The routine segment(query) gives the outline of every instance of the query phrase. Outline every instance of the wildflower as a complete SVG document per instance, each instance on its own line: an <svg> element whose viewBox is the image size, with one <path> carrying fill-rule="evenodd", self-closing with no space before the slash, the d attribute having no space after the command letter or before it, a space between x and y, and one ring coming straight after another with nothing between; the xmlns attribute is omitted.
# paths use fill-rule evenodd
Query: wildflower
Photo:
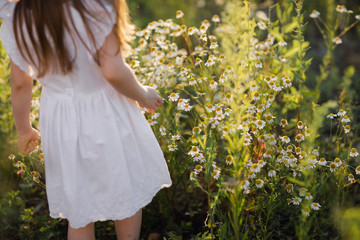
<svg viewBox="0 0 360 240"><path fill-rule="evenodd" d="M298 197L296 197L292 199L292 203L295 205L299 205L301 203L302 199Z"/></svg>
<svg viewBox="0 0 360 240"><path fill-rule="evenodd" d="M297 125L298 129L302 129L304 126L303 122L302 121L298 121Z"/></svg>
<svg viewBox="0 0 360 240"><path fill-rule="evenodd" d="M315 210L320 210L318 209L322 206L318 203L312 203L311 206L312 209Z"/></svg>
<svg viewBox="0 0 360 240"><path fill-rule="evenodd" d="M192 108L192 106L187 103L186 102L183 106L183 110L187 112L189 112Z"/></svg>
<svg viewBox="0 0 360 240"><path fill-rule="evenodd" d="M285 56L281 55L280 57L279 55L279 60L284 63L287 61L287 57L286 59Z"/></svg>
<svg viewBox="0 0 360 240"><path fill-rule="evenodd" d="M271 170L268 172L268 176L271 177L275 177L276 175L276 171L275 170Z"/></svg>
<svg viewBox="0 0 360 240"><path fill-rule="evenodd" d="M207 112L212 112L216 109L215 108L212 104L207 104L206 107L205 106Z"/></svg>
<svg viewBox="0 0 360 240"><path fill-rule="evenodd" d="M297 134L295 138L295 141L298 142L304 141L305 139L304 135L300 133L301 134Z"/></svg>
<svg viewBox="0 0 360 240"><path fill-rule="evenodd" d="M250 170L251 168L251 172L252 171L256 173L260 172L261 168L260 167L257 163L253 163L251 166Z"/></svg>
<svg viewBox="0 0 360 240"><path fill-rule="evenodd" d="M176 13L176 18L178 19L183 17L184 15L184 13L180 10L179 9Z"/></svg>
<svg viewBox="0 0 360 240"><path fill-rule="evenodd" d="M341 159L339 158L335 158L334 163L336 166L337 167L339 167L342 163Z"/></svg>
<svg viewBox="0 0 360 240"><path fill-rule="evenodd" d="M226 164L228 165L232 164L233 160L233 157L229 155L227 156L226 157Z"/></svg>
<svg viewBox="0 0 360 240"><path fill-rule="evenodd" d="M286 127L288 124L288 123L286 119L282 119L280 122L280 124L282 127Z"/></svg>
<svg viewBox="0 0 360 240"><path fill-rule="evenodd" d="M177 146L178 145L172 144L170 145L168 145L168 150L171 151L176 151L178 149Z"/></svg>
<svg viewBox="0 0 360 240"><path fill-rule="evenodd" d="M173 135L171 138L172 141L180 141L181 138L180 135L176 134L178 135Z"/></svg>
<svg viewBox="0 0 360 240"><path fill-rule="evenodd" d="M264 181L260 179L256 179L255 184L257 188L262 188L264 184Z"/></svg>
<svg viewBox="0 0 360 240"><path fill-rule="evenodd" d="M266 24L262 21L259 21L257 24L257 25L259 28L259 29L263 30L267 29L267 28Z"/></svg>
<svg viewBox="0 0 360 240"><path fill-rule="evenodd" d="M212 174L213 178L217 180L218 180L220 176L221 170L219 167L215 167L215 169Z"/></svg>
<svg viewBox="0 0 360 240"><path fill-rule="evenodd" d="M320 12L319 12L315 10L314 9L310 15L311 18L318 18L320 16Z"/></svg>
<svg viewBox="0 0 360 240"><path fill-rule="evenodd" d="M159 129L161 135L164 136L166 135L166 128L163 126L162 125Z"/></svg>
<svg viewBox="0 0 360 240"><path fill-rule="evenodd" d="M250 86L250 90L253 91L257 91L258 90L258 86L255 84L253 84Z"/></svg>
<svg viewBox="0 0 360 240"><path fill-rule="evenodd" d="M33 178L34 183L35 182L38 182L39 181L40 173L36 172L37 171L32 171L31 174Z"/></svg>
<svg viewBox="0 0 360 240"><path fill-rule="evenodd" d="M243 181L241 181L240 184L241 188L244 192L245 193L249 193L250 182L247 180Z"/></svg>
<svg viewBox="0 0 360 240"><path fill-rule="evenodd" d="M218 46L219 45L215 42L212 42L209 48L212 49L216 49Z"/></svg>
<svg viewBox="0 0 360 240"><path fill-rule="evenodd" d="M264 105L263 104L259 104L258 106L257 104L256 110L260 113L264 111L265 109Z"/></svg>
<svg viewBox="0 0 360 240"><path fill-rule="evenodd" d="M201 34L205 34L207 31L208 27L204 24L202 24L199 29Z"/></svg>
<svg viewBox="0 0 360 240"><path fill-rule="evenodd" d="M269 148L264 154L264 158L271 158L272 156L272 152Z"/></svg>
<svg viewBox="0 0 360 240"><path fill-rule="evenodd" d="M281 91L282 90L282 86L281 85L277 83L277 84L274 85L276 86L272 89L275 91Z"/></svg>
<svg viewBox="0 0 360 240"><path fill-rule="evenodd" d="M188 154L192 156L193 158L196 154L197 153L199 152L199 148L197 146L193 146Z"/></svg>
<svg viewBox="0 0 360 240"><path fill-rule="evenodd" d="M333 40L333 44L334 43L338 45L342 43L342 42L341 38L337 37L336 36Z"/></svg>
<svg viewBox="0 0 360 240"><path fill-rule="evenodd" d="M290 192L288 193L292 192L294 187L293 188L293 184L287 184L286 187L287 192Z"/></svg>
<svg viewBox="0 0 360 240"><path fill-rule="evenodd" d="M192 86L196 84L197 83L196 79L192 77L192 78L189 79L189 85Z"/></svg>
<svg viewBox="0 0 360 240"><path fill-rule="evenodd" d="M207 35L204 33L200 35L200 39L205 42L207 42Z"/></svg>
<svg viewBox="0 0 360 240"><path fill-rule="evenodd" d="M348 180L349 182L353 182L355 179L354 180L354 175L350 173L348 176Z"/></svg>
<svg viewBox="0 0 360 240"><path fill-rule="evenodd" d="M330 169L330 171L333 172L336 170L336 165L334 163L330 163L330 167L329 165Z"/></svg>
<svg viewBox="0 0 360 240"><path fill-rule="evenodd" d="M204 168L200 165L196 165L194 171L194 172L197 176L202 170Z"/></svg>
<svg viewBox="0 0 360 240"><path fill-rule="evenodd" d="M262 68L262 63L259 61L258 60L255 64L255 67L258 68Z"/></svg>
<svg viewBox="0 0 360 240"><path fill-rule="evenodd" d="M282 141L286 143L289 143L290 142L290 138L287 136L282 136L280 137L281 141Z"/></svg>
<svg viewBox="0 0 360 240"><path fill-rule="evenodd" d="M307 191L307 189L305 188L300 188L299 191L299 195L300 197L304 197L306 195Z"/></svg>
<svg viewBox="0 0 360 240"><path fill-rule="evenodd" d="M360 15L356 15L355 18L356 20L360 20Z"/></svg>
<svg viewBox="0 0 360 240"><path fill-rule="evenodd" d="M149 126L153 126L158 123L156 122L158 121L156 121L152 119L148 119L147 122L151 125Z"/></svg>
<svg viewBox="0 0 360 240"><path fill-rule="evenodd" d="M188 35L191 35L189 36L196 34L200 33L199 32L199 30L195 27L190 27L188 30Z"/></svg>
<svg viewBox="0 0 360 240"><path fill-rule="evenodd" d="M283 80L283 85L286 87L291 87L292 85L292 83L290 79L288 78L283 79L285 78L281 79Z"/></svg>
<svg viewBox="0 0 360 240"><path fill-rule="evenodd" d="M216 62L210 59L208 59L205 64L205 66L210 67L214 65L215 63Z"/></svg>
<svg viewBox="0 0 360 240"><path fill-rule="evenodd" d="M314 198L312 197L311 193L307 192L305 196L306 201L307 200L310 200Z"/></svg>
<svg viewBox="0 0 360 240"><path fill-rule="evenodd" d="M233 72L233 67L229 65L229 66L226 67L225 72L227 74L232 74Z"/></svg>
<svg viewBox="0 0 360 240"><path fill-rule="evenodd" d="M15 167L19 168L20 167L24 164L20 161L18 161L15 165Z"/></svg>
<svg viewBox="0 0 360 240"><path fill-rule="evenodd" d="M311 134L310 128L309 130L308 127L305 131L305 136L309 137Z"/></svg>
<svg viewBox="0 0 360 240"><path fill-rule="evenodd" d="M219 15L215 15L212 17L212 21L215 22L220 22L220 18Z"/></svg>
<svg viewBox="0 0 360 240"><path fill-rule="evenodd" d="M357 166L355 171L357 172L355 173L359 175L360 173L360 166Z"/></svg>
<svg viewBox="0 0 360 240"><path fill-rule="evenodd" d="M203 162L205 161L205 157L203 153L202 152L198 152L198 154L197 152L193 158L194 161Z"/></svg>
<svg viewBox="0 0 360 240"><path fill-rule="evenodd" d="M348 123L346 122L350 122L350 120L348 116L346 114L341 120L341 122Z"/></svg>
<svg viewBox="0 0 360 240"><path fill-rule="evenodd" d="M348 154L352 157L355 157L359 155L359 154L355 148L353 148L350 150L350 154Z"/></svg>
<svg viewBox="0 0 360 240"><path fill-rule="evenodd" d="M278 44L280 44L278 45L282 47L287 46L287 43L285 41L281 40Z"/></svg>
<svg viewBox="0 0 360 240"><path fill-rule="evenodd" d="M9 160L14 160L15 159L15 155L14 154L10 154L8 157Z"/></svg>
<svg viewBox="0 0 360 240"><path fill-rule="evenodd" d="M350 129L350 125L345 125L344 127L344 131L345 133L349 133L351 128Z"/></svg>
<svg viewBox="0 0 360 240"><path fill-rule="evenodd" d="M264 122L266 121L260 120L256 121L255 122L254 124L255 124L257 128L262 129L263 129L266 123Z"/></svg>
<svg viewBox="0 0 360 240"><path fill-rule="evenodd" d="M222 62L227 59L226 58L224 55L220 55L218 59L221 63Z"/></svg>
<svg viewBox="0 0 360 240"><path fill-rule="evenodd" d="M335 119L333 118L337 117L337 115L332 113L331 112L328 116L327 114L327 118L331 119Z"/></svg>
<svg viewBox="0 0 360 240"><path fill-rule="evenodd" d="M232 95L229 93L227 93L224 98L227 102L231 102L232 100Z"/></svg>
<svg viewBox="0 0 360 240"><path fill-rule="evenodd" d="M320 158L318 162L319 165L324 166L325 166L327 162L326 162L325 158Z"/></svg>
<svg viewBox="0 0 360 240"><path fill-rule="evenodd" d="M310 215L310 208L308 207L304 207L302 210L303 215L308 216Z"/></svg>
<svg viewBox="0 0 360 240"><path fill-rule="evenodd" d="M346 13L347 11L346 7L343 5L337 5L336 10L338 12L342 13Z"/></svg>
<svg viewBox="0 0 360 240"><path fill-rule="evenodd" d="M218 83L213 80L211 80L210 83L210 87L213 91L214 90L217 88L218 84Z"/></svg>
<svg viewBox="0 0 360 240"><path fill-rule="evenodd" d="M253 171L249 171L248 176L250 178L255 178L256 176L254 172Z"/></svg>
<svg viewBox="0 0 360 240"><path fill-rule="evenodd" d="M337 114L337 116L344 117L345 116L347 112L342 109L341 108Z"/></svg>

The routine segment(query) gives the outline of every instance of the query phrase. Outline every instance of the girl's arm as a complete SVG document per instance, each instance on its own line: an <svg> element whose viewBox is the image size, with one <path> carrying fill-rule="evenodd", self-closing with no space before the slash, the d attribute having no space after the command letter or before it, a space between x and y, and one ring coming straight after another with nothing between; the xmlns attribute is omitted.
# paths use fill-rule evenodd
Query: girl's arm
<svg viewBox="0 0 360 240"><path fill-rule="evenodd" d="M39 137L39 133L31 126L30 119L30 112L32 97L32 89L33 83L32 79L15 64L11 60L11 100L15 122L16 127L18 134L18 145L19 151L23 154L27 154L34 150L38 143Z"/></svg>
<svg viewBox="0 0 360 240"><path fill-rule="evenodd" d="M99 50L100 64L102 72L104 76L113 87L120 93L138 102L142 106L146 108L151 112L154 112L162 103L162 99L156 92L153 88L143 86L139 83L131 69L125 62L119 50L119 43L114 31L106 38L104 45Z"/></svg>

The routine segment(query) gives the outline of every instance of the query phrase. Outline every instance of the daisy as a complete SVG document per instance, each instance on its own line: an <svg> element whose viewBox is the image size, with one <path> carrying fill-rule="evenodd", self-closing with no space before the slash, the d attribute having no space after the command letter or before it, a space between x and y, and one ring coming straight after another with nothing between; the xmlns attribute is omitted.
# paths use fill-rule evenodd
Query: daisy
<svg viewBox="0 0 360 240"><path fill-rule="evenodd" d="M215 109L215 107L211 104L207 104L205 108L206 108L206 111L210 113L214 111Z"/></svg>
<svg viewBox="0 0 360 240"><path fill-rule="evenodd" d="M256 173L260 172L261 168L260 167L257 163L253 163L250 168L250 170L254 172L255 173Z"/></svg>
<svg viewBox="0 0 360 240"><path fill-rule="evenodd" d="M318 162L319 165L324 166L326 165L327 161L326 162L325 158L320 158Z"/></svg>
<svg viewBox="0 0 360 240"><path fill-rule="evenodd" d="M353 174L349 174L348 176L348 180L349 182L353 182L355 179L354 180L354 175Z"/></svg>
<svg viewBox="0 0 360 240"><path fill-rule="evenodd" d="M320 210L318 209L322 206L318 203L315 203L315 202L311 204L311 208L314 210Z"/></svg>
<svg viewBox="0 0 360 240"><path fill-rule="evenodd" d="M229 93L227 93L224 98L224 100L228 102L228 103L232 101L232 95Z"/></svg>
<svg viewBox="0 0 360 240"><path fill-rule="evenodd" d="M298 142L304 141L305 139L304 135L300 133L301 134L297 134L295 138L295 141Z"/></svg>
<svg viewBox="0 0 360 240"><path fill-rule="evenodd" d="M278 45L282 47L287 46L287 43L285 41L281 40L278 44L280 44Z"/></svg>
<svg viewBox="0 0 360 240"><path fill-rule="evenodd" d="M212 17L212 21L215 22L220 22L220 18L219 15L215 15Z"/></svg>
<svg viewBox="0 0 360 240"><path fill-rule="evenodd" d="M162 126L159 128L159 130L162 136L165 136L166 134L166 128Z"/></svg>
<svg viewBox="0 0 360 240"><path fill-rule="evenodd" d="M257 128L262 129L263 129L266 123L266 122L262 120L257 120L259 121L255 121L255 123L253 124L255 124Z"/></svg>
<svg viewBox="0 0 360 240"><path fill-rule="evenodd" d="M207 42L207 35L205 34L201 34L200 37L201 40L205 42Z"/></svg>
<svg viewBox="0 0 360 240"><path fill-rule="evenodd" d="M355 148L353 148L350 150L350 154L348 154L352 157L355 157L359 155L359 154Z"/></svg>
<svg viewBox="0 0 360 240"><path fill-rule="evenodd" d="M170 145L168 145L169 152L170 151L176 151L178 149L176 145L174 144Z"/></svg>
<svg viewBox="0 0 360 240"><path fill-rule="evenodd" d="M201 64L202 62L203 61L199 58L196 58L195 61L195 66L197 66Z"/></svg>
<svg viewBox="0 0 360 240"><path fill-rule="evenodd" d="M333 42L334 43L338 45L342 43L342 39L338 37L336 37L332 40Z"/></svg>
<svg viewBox="0 0 360 240"><path fill-rule="evenodd" d="M345 116L347 112L342 109L341 108L337 114L337 116L344 117Z"/></svg>
<svg viewBox="0 0 360 240"><path fill-rule="evenodd" d="M318 18L320 16L320 12L319 12L315 10L314 9L310 15L311 18Z"/></svg>
<svg viewBox="0 0 360 240"><path fill-rule="evenodd" d="M350 125L345 125L344 127L344 131L345 133L349 133L351 128L350 129Z"/></svg>
<svg viewBox="0 0 360 240"><path fill-rule="evenodd" d="M281 141L282 141L286 143L289 143L290 142L290 138L287 136L282 136L280 137Z"/></svg>
<svg viewBox="0 0 360 240"><path fill-rule="evenodd" d="M181 136L177 134L178 135L172 135L171 140L174 141L180 141L181 140Z"/></svg>
<svg viewBox="0 0 360 240"><path fill-rule="evenodd" d="M197 152L193 158L194 162L195 161L201 162L201 163L205 161L205 157L203 153L202 152L198 152L198 154Z"/></svg>
<svg viewBox="0 0 360 240"><path fill-rule="evenodd" d="M15 155L14 154L10 154L8 157L9 160L14 160L15 159Z"/></svg>
<svg viewBox="0 0 360 240"><path fill-rule="evenodd" d="M256 176L254 172L253 171L249 171L248 176L250 178L255 178Z"/></svg>
<svg viewBox="0 0 360 240"><path fill-rule="evenodd" d="M199 148L196 146L192 146L192 147L188 154L192 156L193 157L199 152Z"/></svg>
<svg viewBox="0 0 360 240"><path fill-rule="evenodd" d="M350 122L350 120L348 116L346 114L341 120L341 122L348 123L346 122Z"/></svg>
<svg viewBox="0 0 360 240"><path fill-rule="evenodd" d="M292 199L292 203L295 205L299 205L301 203L302 199L298 197L296 197Z"/></svg>
<svg viewBox="0 0 360 240"><path fill-rule="evenodd" d="M271 170L268 172L268 176L271 177L275 177L276 175L276 171L275 170Z"/></svg>
<svg viewBox="0 0 360 240"><path fill-rule="evenodd" d="M302 210L303 215L308 216L310 215L310 208L308 207L304 207Z"/></svg>
<svg viewBox="0 0 360 240"><path fill-rule="evenodd" d="M183 17L184 15L184 13L180 10L179 9L176 13L176 18L178 19Z"/></svg>
<svg viewBox="0 0 360 240"><path fill-rule="evenodd" d="M339 167L342 163L341 159L339 158L335 158L334 163L336 167Z"/></svg>
<svg viewBox="0 0 360 240"><path fill-rule="evenodd" d="M287 192L290 192L288 193L292 192L294 187L293 188L293 184L287 184L286 187Z"/></svg>
<svg viewBox="0 0 360 240"><path fill-rule="evenodd" d="M300 188L299 191L299 195L300 197L304 197L306 195L307 191L307 189L305 188Z"/></svg>
<svg viewBox="0 0 360 240"><path fill-rule="evenodd" d="M263 30L267 29L267 27L265 23L261 21L260 20L257 24L257 25L259 28L259 29Z"/></svg>
<svg viewBox="0 0 360 240"><path fill-rule="evenodd" d="M330 169L331 173L332 172L336 171L336 165L334 163L330 163L330 167L329 165Z"/></svg>
<svg viewBox="0 0 360 240"><path fill-rule="evenodd" d="M200 165L196 165L194 169L194 173L197 175L202 171L203 167Z"/></svg>
<svg viewBox="0 0 360 240"><path fill-rule="evenodd" d="M310 200L314 198L312 197L311 193L307 192L305 196L306 201L307 200Z"/></svg>
<svg viewBox="0 0 360 240"><path fill-rule="evenodd" d="M258 60L255 64L255 67L258 68L262 68L262 63L259 61Z"/></svg>
<svg viewBox="0 0 360 240"><path fill-rule="evenodd" d="M218 46L219 45L215 42L212 42L209 48L212 49L216 49Z"/></svg>
<svg viewBox="0 0 360 240"><path fill-rule="evenodd" d="M196 79L192 77L192 78L189 79L189 85L192 86L196 84L197 83Z"/></svg>
<svg viewBox="0 0 360 240"><path fill-rule="evenodd" d="M260 179L256 179L255 184L257 188L262 188L264 184L264 181Z"/></svg>
<svg viewBox="0 0 360 240"><path fill-rule="evenodd" d="M188 30L188 35L191 35L189 36L196 34L200 33L199 32L199 30L195 27L190 27Z"/></svg>
<svg viewBox="0 0 360 240"><path fill-rule="evenodd" d="M288 121L286 119L282 119L280 122L280 124L282 127L286 127L288 125Z"/></svg>
<svg viewBox="0 0 360 240"><path fill-rule="evenodd" d="M241 191L242 189L245 193L249 193L250 182L247 180L243 181L241 181L240 185L241 187Z"/></svg>
<svg viewBox="0 0 360 240"><path fill-rule="evenodd" d="M337 117L337 115L332 113L331 112L328 116L327 114L327 118L331 119L335 119L333 118Z"/></svg>
<svg viewBox="0 0 360 240"><path fill-rule="evenodd" d="M210 59L208 59L205 64L205 66L210 67L214 65L215 63L216 62Z"/></svg>
<svg viewBox="0 0 360 240"><path fill-rule="evenodd" d="M250 87L250 90L253 91L257 91L258 90L258 86L254 84L253 83Z"/></svg>
<svg viewBox="0 0 360 240"><path fill-rule="evenodd" d="M183 107L183 110L187 112L189 112L192 108L192 106L187 103L185 103Z"/></svg>
<svg viewBox="0 0 360 240"><path fill-rule="evenodd" d="M360 173L360 166L357 166L355 171L357 172L355 173L359 175Z"/></svg>
<svg viewBox="0 0 360 240"><path fill-rule="evenodd" d="M210 87L213 91L214 90L217 88L218 84L218 83L213 80L211 80L210 83Z"/></svg>

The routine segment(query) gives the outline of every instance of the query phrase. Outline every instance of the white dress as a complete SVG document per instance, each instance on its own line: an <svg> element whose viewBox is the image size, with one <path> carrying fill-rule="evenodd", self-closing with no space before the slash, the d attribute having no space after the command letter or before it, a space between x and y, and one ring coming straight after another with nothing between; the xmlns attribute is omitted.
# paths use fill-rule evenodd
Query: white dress
<svg viewBox="0 0 360 240"><path fill-rule="evenodd" d="M48 74L44 77L39 79L42 85L42 91L40 107L40 128L45 164L46 187L50 216L54 218L67 218L72 228L78 228L86 226L89 222L108 220L120 220L134 215L138 210L147 205L161 188L168 187L172 184L167 165L160 147L150 127L136 103L115 91L103 76L98 66L94 61L92 56L84 47L80 40L76 39L77 54L73 73L66 75L58 75ZM18 66L29 75L36 78L36 70L22 58L16 45L12 28L12 12L16 3L8 3L8 0L0 0L0 16L4 21L1 31L0 36L7 53L14 62ZM110 18L105 13L104 9L95 4L93 0L85 0L88 8L99 16L104 15L104 22L90 23L96 39L97 48L101 47L114 25L114 15ZM83 24L76 11L72 9L73 14L78 31L85 34ZM75 46L67 35L68 46L75 55ZM113 11L109 5L108 11Z"/></svg>

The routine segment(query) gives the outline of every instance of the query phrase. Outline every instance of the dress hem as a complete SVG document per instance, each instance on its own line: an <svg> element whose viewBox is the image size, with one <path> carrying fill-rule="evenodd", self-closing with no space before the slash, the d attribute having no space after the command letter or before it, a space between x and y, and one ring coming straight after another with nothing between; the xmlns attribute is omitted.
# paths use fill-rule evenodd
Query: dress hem
<svg viewBox="0 0 360 240"><path fill-rule="evenodd" d="M163 184L153 190L148 196L143 198L142 204L138 204L138 207L124 215L120 216L113 216L102 218L98 217L90 219L84 223L82 223L74 225L72 224L67 216L62 214L60 210L57 214L55 214L50 212L50 217L56 219L67 219L71 228L76 229L78 229L84 227L93 222L102 221L100 222L107 221L111 221L122 220L131 217L137 213L138 211L146 206L150 203L151 203L153 199L156 195L162 188L167 188L169 187L173 184L171 183L167 184Z"/></svg>

